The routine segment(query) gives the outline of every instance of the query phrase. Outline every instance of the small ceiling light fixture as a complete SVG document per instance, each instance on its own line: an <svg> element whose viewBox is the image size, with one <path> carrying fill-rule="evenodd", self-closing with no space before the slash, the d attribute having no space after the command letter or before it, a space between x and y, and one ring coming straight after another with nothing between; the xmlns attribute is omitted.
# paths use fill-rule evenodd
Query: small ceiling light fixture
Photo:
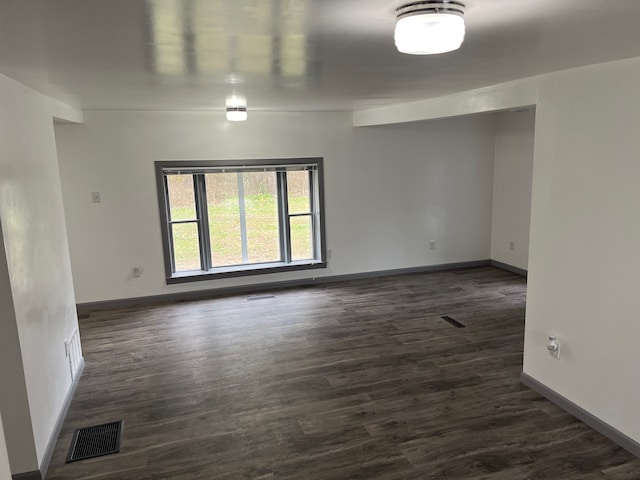
<svg viewBox="0 0 640 480"><path fill-rule="evenodd" d="M246 107L226 107L226 117L228 121L238 122L239 121L246 121L248 116Z"/></svg>
<svg viewBox="0 0 640 480"><path fill-rule="evenodd" d="M398 51L409 54L420 55L444 53L458 49L464 40L465 32L464 14L465 6L462 2L451 0L426 0L422 1L411 1L403 4L396 9L395 43Z"/></svg>
<svg viewBox="0 0 640 480"><path fill-rule="evenodd" d="M228 121L238 122L239 121L247 121L247 104L245 96L239 96L234 94L226 98L226 117Z"/></svg>

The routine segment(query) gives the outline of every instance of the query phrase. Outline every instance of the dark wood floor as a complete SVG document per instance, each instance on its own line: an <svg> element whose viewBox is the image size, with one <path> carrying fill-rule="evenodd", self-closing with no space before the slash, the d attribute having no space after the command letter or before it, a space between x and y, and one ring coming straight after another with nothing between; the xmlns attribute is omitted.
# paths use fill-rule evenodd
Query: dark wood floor
<svg viewBox="0 0 640 480"><path fill-rule="evenodd" d="M270 292L275 298L247 301L247 296L94 313L80 322L86 366L55 451L47 480L80 479L436 479L459 480L582 479L640 480L640 461L521 384L525 287L524 279L492 267L402 276L317 287ZM71 464L64 464L73 429L123 418L125 422L121 453ZM448 314L468 326L458 330L439 318Z"/></svg>

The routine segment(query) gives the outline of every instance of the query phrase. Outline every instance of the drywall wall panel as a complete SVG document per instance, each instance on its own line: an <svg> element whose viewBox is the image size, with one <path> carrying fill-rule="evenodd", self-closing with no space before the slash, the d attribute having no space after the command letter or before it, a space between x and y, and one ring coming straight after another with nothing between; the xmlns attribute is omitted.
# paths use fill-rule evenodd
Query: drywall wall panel
<svg viewBox="0 0 640 480"><path fill-rule="evenodd" d="M24 422L19 432L9 419L15 412L2 410L13 473L36 470L43 456L71 383L70 369L65 353L64 342L77 326L74 295L55 143L50 99L4 76L0 76L0 196L0 218L2 222L3 244L14 310L14 316L3 321L15 322L24 371L16 367L15 375L23 375L26 386L31 426ZM11 446L15 438L31 434L36 457L27 459L21 456L33 457L28 450L21 451L19 461Z"/></svg>
<svg viewBox="0 0 640 480"><path fill-rule="evenodd" d="M25 472L37 470L38 466L32 427L19 338L8 268L5 252L3 247L0 251L0 389L0 415L4 416L3 442L6 437L6 448L15 472ZM4 246L4 239L2 231L2 220L0 216L0 245Z"/></svg>
<svg viewBox="0 0 640 480"><path fill-rule="evenodd" d="M525 111L497 113L497 122L495 142L495 159L493 193L491 259L525 270L528 268L532 175L534 147L535 109Z"/></svg>
<svg viewBox="0 0 640 480"><path fill-rule="evenodd" d="M640 268L640 221L640 190L637 185L640 175L638 123L640 119L640 98L637 94L637 86L640 82L640 58L566 71L549 75L540 87L540 100L537 110L533 179L529 281L525 338L524 369L526 373L636 441L640 441L640 383L638 379L638 340L640 336L640 323L638 319L638 272ZM561 340L561 355L558 361L547 353L547 335L557 335Z"/></svg>
<svg viewBox="0 0 640 480"><path fill-rule="evenodd" d="M482 116L372 128L353 128L349 113L251 113L246 123L228 123L221 112L84 112L84 125L56 125L57 139L73 269L78 302L91 302L238 285L487 259L490 252L491 197L493 176L494 120ZM157 160L316 157L325 158L325 190L327 247L332 253L327 269L218 280L170 286L165 285L159 217L153 162ZM142 278L131 277L132 266L144 267ZM91 192L101 192L101 203L92 203ZM429 240L436 240L436 249L429 250Z"/></svg>
<svg viewBox="0 0 640 480"><path fill-rule="evenodd" d="M8 456L6 443L5 439L2 418L0 414L0 478L9 479L11 475Z"/></svg>
<svg viewBox="0 0 640 480"><path fill-rule="evenodd" d="M355 111L353 115L353 124L360 127L365 126L384 125L433 119L445 118L506 110L526 106L532 106L537 103L539 82L542 77L532 77L438 97L399 104L383 106Z"/></svg>

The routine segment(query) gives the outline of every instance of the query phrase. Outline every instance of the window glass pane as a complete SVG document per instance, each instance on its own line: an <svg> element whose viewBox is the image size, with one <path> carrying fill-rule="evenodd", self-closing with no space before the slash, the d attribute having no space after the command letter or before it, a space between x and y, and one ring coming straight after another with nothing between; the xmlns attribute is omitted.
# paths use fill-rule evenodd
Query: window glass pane
<svg viewBox="0 0 640 480"><path fill-rule="evenodd" d="M290 217L290 224L291 248L291 256L293 261L306 260L313 259L312 224L312 217L310 216L306 216Z"/></svg>
<svg viewBox="0 0 640 480"><path fill-rule="evenodd" d="M242 264L242 250L239 203L238 194L238 180L237 173L213 173L205 175L209 221L209 225L212 261L214 267L221 266L237 265Z"/></svg>
<svg viewBox="0 0 640 480"><path fill-rule="evenodd" d="M286 173L287 179L288 205L289 213L311 213L309 187L309 171L289 171Z"/></svg>
<svg viewBox="0 0 640 480"><path fill-rule="evenodd" d="M169 162L155 163L160 187L166 184L166 191L161 190L161 204L167 209L163 231L169 236L162 239L166 254L171 257L174 270L167 272L167 283L177 283L192 275L195 280L240 274L287 269L283 253L290 252L286 260L296 262L296 268L314 267L320 245L314 244L324 238L320 208L323 196L318 187L322 185L322 160L308 159L310 161L272 162L265 159L264 163L249 162L247 167L240 162L195 162L185 167L185 162ZM200 269L213 269L210 276ZM288 193L284 198L282 189ZM199 182L194 185L194 177Z"/></svg>
<svg viewBox="0 0 640 480"><path fill-rule="evenodd" d="M197 223L182 223L172 225L173 242L174 250L175 268L176 272L194 270L201 270L199 246L198 229Z"/></svg>
<svg viewBox="0 0 640 480"><path fill-rule="evenodd" d="M248 263L257 263L277 261L281 260L279 241L278 215L277 208L277 181L275 172L247 172L242 175L243 177L246 223Z"/></svg>
<svg viewBox="0 0 640 480"><path fill-rule="evenodd" d="M167 180L170 212L172 221L183 220L192 220L196 219L196 213L193 180L193 175L167 175Z"/></svg>

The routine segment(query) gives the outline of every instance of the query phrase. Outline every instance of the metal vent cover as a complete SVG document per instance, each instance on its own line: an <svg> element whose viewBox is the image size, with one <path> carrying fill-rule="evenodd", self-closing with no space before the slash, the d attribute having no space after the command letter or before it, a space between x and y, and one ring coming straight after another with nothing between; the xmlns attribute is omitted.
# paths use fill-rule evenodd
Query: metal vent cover
<svg viewBox="0 0 640 480"><path fill-rule="evenodd" d="M275 295L264 295L262 296L252 296L247 298L247 301L253 301L270 299L274 299L275 297Z"/></svg>
<svg viewBox="0 0 640 480"><path fill-rule="evenodd" d="M463 324L457 320L451 317L452 316L445 315L440 318L444 320L453 326L457 328L466 328L466 325Z"/></svg>
<svg viewBox="0 0 640 480"><path fill-rule="evenodd" d="M122 420L112 422L94 426L77 429L74 432L69 451L67 456L66 463L117 453L120 451L120 440L123 424Z"/></svg>

